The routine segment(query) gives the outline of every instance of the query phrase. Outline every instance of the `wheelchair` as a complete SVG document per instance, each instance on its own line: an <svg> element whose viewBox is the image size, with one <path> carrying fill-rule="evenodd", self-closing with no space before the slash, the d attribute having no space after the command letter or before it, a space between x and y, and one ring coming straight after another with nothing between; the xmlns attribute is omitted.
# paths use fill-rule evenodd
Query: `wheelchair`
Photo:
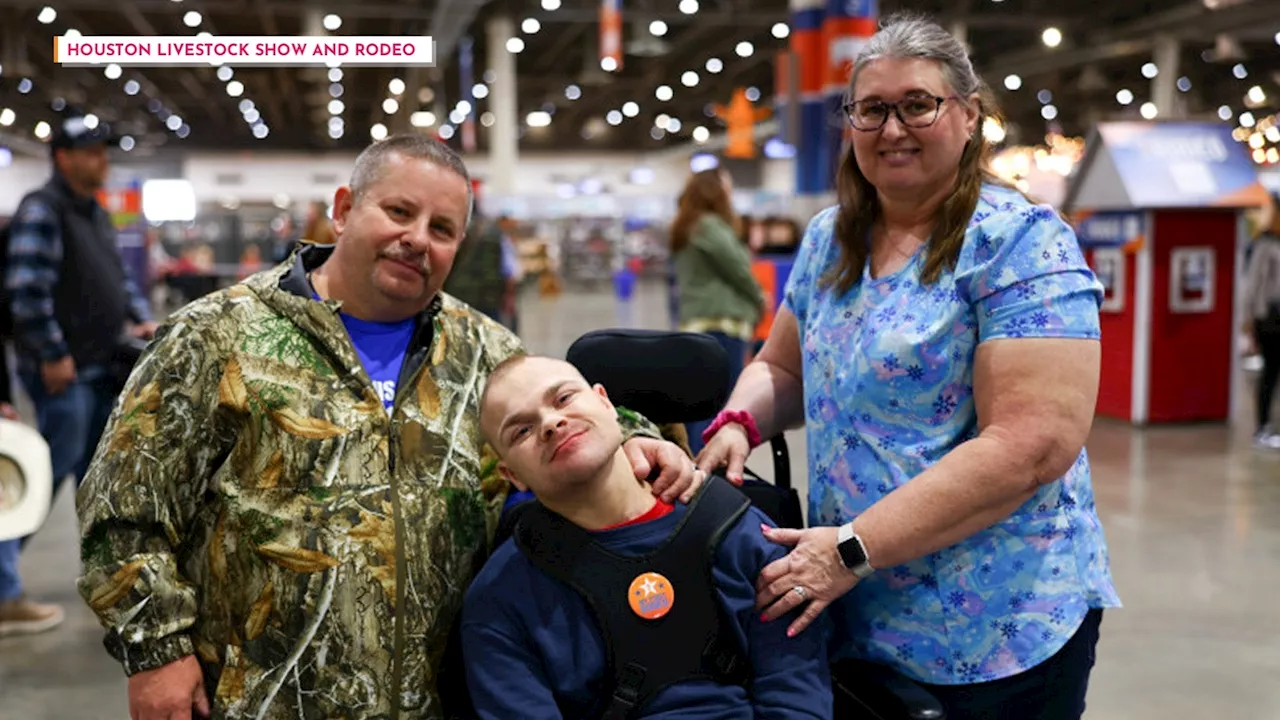
<svg viewBox="0 0 1280 720"><path fill-rule="evenodd" d="M605 387L613 403L638 413L661 427L684 424L713 416L725 405L731 392L728 355L712 337L695 333L626 329L609 329L590 332L575 340L565 359L580 370L588 382ZM831 666L836 718L840 720L945 720L942 705L921 687L884 665L854 660L840 660ZM791 485L789 452L783 435L770 438L775 483L769 483L748 469L744 475L743 491L757 507L781 527L804 528L799 495ZM523 503L508 505L499 524L497 543L510 536Z"/></svg>

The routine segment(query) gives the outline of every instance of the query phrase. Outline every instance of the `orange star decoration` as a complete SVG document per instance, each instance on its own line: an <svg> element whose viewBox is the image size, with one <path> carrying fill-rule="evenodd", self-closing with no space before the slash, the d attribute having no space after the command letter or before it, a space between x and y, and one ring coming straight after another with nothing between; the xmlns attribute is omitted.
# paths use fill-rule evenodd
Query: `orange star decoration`
<svg viewBox="0 0 1280 720"><path fill-rule="evenodd" d="M728 158L749 159L756 157L756 147L754 135L755 124L770 117L772 112L767 108L755 108L751 101L747 99L745 88L738 88L734 93L732 100L727 106L718 104L713 107L715 113L727 126L728 143L723 155Z"/></svg>

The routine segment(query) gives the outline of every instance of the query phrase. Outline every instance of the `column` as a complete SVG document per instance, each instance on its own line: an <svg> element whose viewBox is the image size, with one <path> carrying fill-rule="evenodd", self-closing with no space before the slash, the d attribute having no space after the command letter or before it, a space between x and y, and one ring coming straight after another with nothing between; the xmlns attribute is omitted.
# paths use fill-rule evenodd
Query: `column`
<svg viewBox="0 0 1280 720"><path fill-rule="evenodd" d="M488 108L495 116L494 126L488 129L489 149L489 163L485 181L488 194L501 197L514 194L515 184L514 180L518 156L518 134L519 124L517 105L515 56L506 49L506 41L515 35L515 27L511 17L504 15L492 17L487 23L487 41L488 69L494 71L495 79L490 88Z"/></svg>
<svg viewBox="0 0 1280 720"><path fill-rule="evenodd" d="M839 119L839 122L824 123L825 146L823 150L823 193L834 192L836 175L846 140L853 131L843 119L841 107L847 100L848 84L855 60L877 29L877 0L827 0L823 28L824 45L826 49L825 80L823 89L824 117Z"/></svg>
<svg viewBox="0 0 1280 720"><path fill-rule="evenodd" d="M825 126L822 97L824 83L826 54L822 42L822 24L824 13L824 0L790 0L791 18L790 46L791 60L797 66L792 75L797 79L799 112L794 115L798 120L798 126L792 130L795 140L796 194L802 199L822 194L824 185L822 175ZM803 215L808 208L800 207Z"/></svg>
<svg viewBox="0 0 1280 720"><path fill-rule="evenodd" d="M1164 35L1156 37L1153 61L1159 72L1152 81L1152 100L1158 111L1158 119L1169 119L1178 116L1176 82L1179 72L1180 41L1175 37Z"/></svg>

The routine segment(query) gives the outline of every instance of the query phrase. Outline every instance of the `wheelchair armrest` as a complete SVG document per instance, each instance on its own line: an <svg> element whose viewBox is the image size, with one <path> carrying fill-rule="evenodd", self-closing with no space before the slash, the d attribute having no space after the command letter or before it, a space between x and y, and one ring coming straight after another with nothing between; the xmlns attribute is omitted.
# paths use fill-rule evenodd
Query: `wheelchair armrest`
<svg viewBox="0 0 1280 720"><path fill-rule="evenodd" d="M879 664L856 660L841 660L832 666L833 689L837 697L837 708L850 708L849 714L837 712L837 718L852 716L853 709L860 710L859 716L870 712L870 717L886 720L945 720L945 712L940 702L919 685L889 668Z"/></svg>

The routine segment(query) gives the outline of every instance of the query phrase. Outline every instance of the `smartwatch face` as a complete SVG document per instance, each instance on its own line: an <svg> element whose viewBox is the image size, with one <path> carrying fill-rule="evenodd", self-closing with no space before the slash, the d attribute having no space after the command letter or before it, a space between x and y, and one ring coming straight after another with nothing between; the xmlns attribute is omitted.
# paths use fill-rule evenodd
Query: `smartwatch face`
<svg viewBox="0 0 1280 720"><path fill-rule="evenodd" d="M862 549L861 545L856 538L850 538L839 545L838 549L844 565L848 568L854 568L866 562L867 558Z"/></svg>

